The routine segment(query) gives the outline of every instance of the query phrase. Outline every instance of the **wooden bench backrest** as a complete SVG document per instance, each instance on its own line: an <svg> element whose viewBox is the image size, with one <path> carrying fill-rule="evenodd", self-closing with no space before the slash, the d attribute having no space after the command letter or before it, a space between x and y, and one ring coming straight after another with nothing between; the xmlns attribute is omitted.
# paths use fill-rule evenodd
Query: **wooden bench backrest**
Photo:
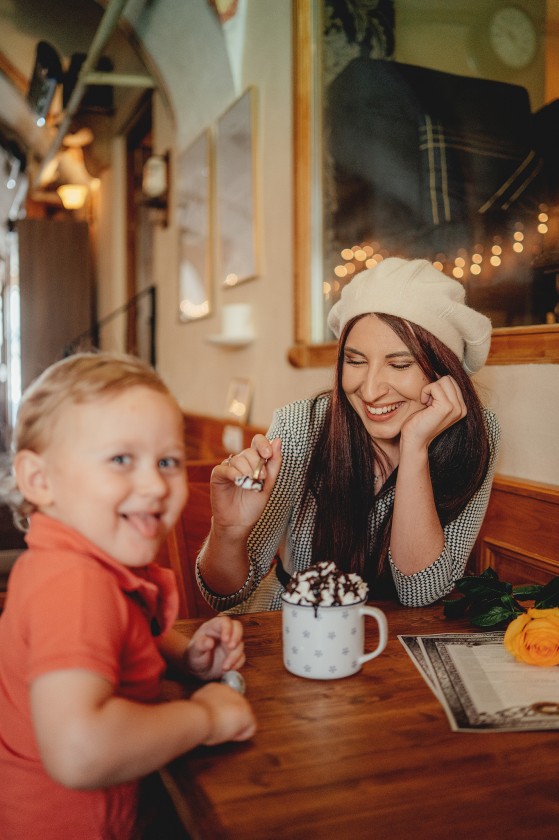
<svg viewBox="0 0 559 840"><path fill-rule="evenodd" d="M211 519L210 488L210 476L216 461L188 461L187 469L189 488L189 499L175 527L166 540L159 557L161 565L171 568L175 572L179 591L179 618L196 617L209 617L217 614L204 600L197 585L195 575L195 565L196 557L210 529Z"/></svg>

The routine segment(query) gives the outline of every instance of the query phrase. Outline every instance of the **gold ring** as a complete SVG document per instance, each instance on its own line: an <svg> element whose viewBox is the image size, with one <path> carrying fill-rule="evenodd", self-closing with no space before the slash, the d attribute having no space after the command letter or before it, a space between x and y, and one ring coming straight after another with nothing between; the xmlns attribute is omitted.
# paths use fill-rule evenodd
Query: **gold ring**
<svg viewBox="0 0 559 840"><path fill-rule="evenodd" d="M231 465L231 461L234 456L235 455L231 454L227 457L225 464L226 463L227 466L229 466Z"/></svg>

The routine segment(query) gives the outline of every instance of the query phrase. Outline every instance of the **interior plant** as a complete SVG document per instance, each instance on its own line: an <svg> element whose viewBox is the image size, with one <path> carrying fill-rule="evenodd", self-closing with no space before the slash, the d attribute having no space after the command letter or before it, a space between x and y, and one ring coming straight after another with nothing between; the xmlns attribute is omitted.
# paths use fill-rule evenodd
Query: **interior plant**
<svg viewBox="0 0 559 840"><path fill-rule="evenodd" d="M541 610L559 607L559 575L545 584L526 584L516 585L500 580L498 575L491 566L479 575L468 575L456 581L455 589L459 594L459 598L443 599L444 615L449 618L468 617L473 625L480 628L500 629L505 627L517 617L528 612L528 607L523 606L523 602L532 602L531 609Z"/></svg>

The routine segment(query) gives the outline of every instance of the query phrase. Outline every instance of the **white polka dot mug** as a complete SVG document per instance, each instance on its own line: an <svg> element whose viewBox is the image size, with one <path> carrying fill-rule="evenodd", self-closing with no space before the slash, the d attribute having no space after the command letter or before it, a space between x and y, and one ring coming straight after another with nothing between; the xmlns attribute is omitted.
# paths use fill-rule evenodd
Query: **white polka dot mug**
<svg viewBox="0 0 559 840"><path fill-rule="evenodd" d="M345 606L325 606L297 605L283 600L282 609L283 644L283 658L286 669L295 675L311 679L335 679L349 676L359 671L364 663L377 657L386 648L388 633L386 617L378 608L366 606L363 601ZM372 652L364 653L364 623L367 616L374 618L378 625L378 645Z"/></svg>

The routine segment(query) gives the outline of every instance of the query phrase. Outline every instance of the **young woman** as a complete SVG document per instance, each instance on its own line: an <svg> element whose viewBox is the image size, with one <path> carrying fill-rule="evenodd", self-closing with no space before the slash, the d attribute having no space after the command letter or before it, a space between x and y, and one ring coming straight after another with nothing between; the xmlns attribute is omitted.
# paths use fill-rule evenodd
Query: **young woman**
<svg viewBox="0 0 559 840"><path fill-rule="evenodd" d="M370 598L393 597L410 606L428 605L449 592L463 572L487 508L499 439L498 419L482 406L469 376L484 365L490 346L491 321L464 304L464 290L460 283L445 276L427 261L390 258L354 277L329 315L329 326L340 341L334 389L313 399L298 401L276 411L267 436L256 435L250 448L227 459L213 471L211 482L213 517L211 531L198 559L198 584L209 603L217 609L241 612L280 608L280 597L291 574L319 560L333 560L341 569L357 572L368 582ZM234 478L253 474L260 464L264 485L261 493L238 487Z"/></svg>

